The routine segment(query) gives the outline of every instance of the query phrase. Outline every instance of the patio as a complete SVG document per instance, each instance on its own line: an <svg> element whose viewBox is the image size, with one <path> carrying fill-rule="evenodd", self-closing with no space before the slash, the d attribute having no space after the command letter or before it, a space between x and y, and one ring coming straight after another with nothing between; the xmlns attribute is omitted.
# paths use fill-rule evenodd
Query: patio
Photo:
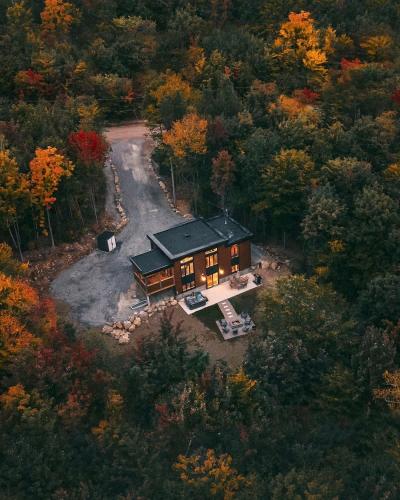
<svg viewBox="0 0 400 500"><path fill-rule="evenodd" d="M235 289L230 287L229 279L222 283L209 289L201 290L201 292L208 300L206 304L195 309L189 309L185 303L184 298L179 299L178 303L186 313L190 315L199 311L206 308L219 303L225 300L251 290L263 285L258 285L253 282L254 278L253 273L247 273L242 276L248 277L248 283L246 287L239 289Z"/></svg>

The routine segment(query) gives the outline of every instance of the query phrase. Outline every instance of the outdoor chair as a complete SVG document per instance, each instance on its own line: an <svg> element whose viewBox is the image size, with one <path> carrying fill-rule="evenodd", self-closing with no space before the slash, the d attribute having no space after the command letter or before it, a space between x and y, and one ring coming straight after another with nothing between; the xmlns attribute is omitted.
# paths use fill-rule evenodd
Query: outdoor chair
<svg viewBox="0 0 400 500"><path fill-rule="evenodd" d="M250 331L250 326L244 326L242 330L245 334L246 333Z"/></svg>

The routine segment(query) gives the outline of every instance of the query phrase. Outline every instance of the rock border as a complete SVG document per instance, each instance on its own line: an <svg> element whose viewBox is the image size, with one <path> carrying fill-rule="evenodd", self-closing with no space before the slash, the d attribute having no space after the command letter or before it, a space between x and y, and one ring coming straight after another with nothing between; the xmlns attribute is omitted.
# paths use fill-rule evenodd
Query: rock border
<svg viewBox="0 0 400 500"><path fill-rule="evenodd" d="M128 320L122 321L118 321L104 325L102 329L102 333L109 335L114 339L118 341L119 344L125 344L129 343L131 335L144 321L148 322L152 316L163 311L168 308L176 306L179 302L173 297L172 297L147 306L141 310L133 313Z"/></svg>
<svg viewBox="0 0 400 500"><path fill-rule="evenodd" d="M122 200L120 184L116 166L112 163L111 159L108 159L107 162L112 172L113 176L115 192L114 199L115 206L118 213L120 217L121 221L115 225L115 231L118 232L122 230L128 223L129 219L124 208L122 204Z"/></svg>

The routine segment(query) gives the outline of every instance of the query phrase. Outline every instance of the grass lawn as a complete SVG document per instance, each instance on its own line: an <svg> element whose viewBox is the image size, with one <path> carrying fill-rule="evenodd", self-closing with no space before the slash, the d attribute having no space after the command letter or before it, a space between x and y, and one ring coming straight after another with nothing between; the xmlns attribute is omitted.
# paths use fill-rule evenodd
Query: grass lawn
<svg viewBox="0 0 400 500"><path fill-rule="evenodd" d="M193 315L206 326L206 327L220 335L220 332L216 324L216 321L223 318L222 313L217 305L213 305L198 312Z"/></svg>
<svg viewBox="0 0 400 500"><path fill-rule="evenodd" d="M234 308L239 315L241 312L246 311L254 318L254 315L257 304L258 289L253 290L244 293L233 297L229 299Z"/></svg>

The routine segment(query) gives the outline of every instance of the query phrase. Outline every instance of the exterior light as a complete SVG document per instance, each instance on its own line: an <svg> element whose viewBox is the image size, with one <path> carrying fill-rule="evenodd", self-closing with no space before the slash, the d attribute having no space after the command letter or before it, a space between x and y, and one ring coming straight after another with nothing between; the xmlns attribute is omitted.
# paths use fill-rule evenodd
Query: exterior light
<svg viewBox="0 0 400 500"><path fill-rule="evenodd" d="M201 281L205 282L206 280L206 278L203 272L201 276Z"/></svg>
<svg viewBox="0 0 400 500"><path fill-rule="evenodd" d="M224 275L224 270L222 269L220 269L219 272L220 275Z"/></svg>

